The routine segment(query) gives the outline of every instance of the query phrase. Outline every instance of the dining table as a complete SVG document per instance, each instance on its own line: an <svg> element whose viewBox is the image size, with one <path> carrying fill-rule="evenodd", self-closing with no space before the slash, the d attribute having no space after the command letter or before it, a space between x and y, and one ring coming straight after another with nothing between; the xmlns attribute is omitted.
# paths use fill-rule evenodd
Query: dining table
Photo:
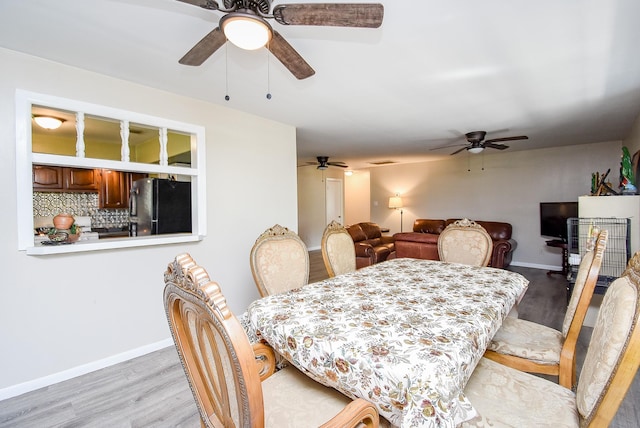
<svg viewBox="0 0 640 428"><path fill-rule="evenodd" d="M375 404L380 414L396 427L453 427L476 416L476 411L464 394L464 387L502 321L527 290L528 280L518 273L506 270L419 259L396 258L279 294L264 297L252 303L246 313L248 326L259 340L265 341L291 364L315 380L352 398L361 397Z"/></svg>

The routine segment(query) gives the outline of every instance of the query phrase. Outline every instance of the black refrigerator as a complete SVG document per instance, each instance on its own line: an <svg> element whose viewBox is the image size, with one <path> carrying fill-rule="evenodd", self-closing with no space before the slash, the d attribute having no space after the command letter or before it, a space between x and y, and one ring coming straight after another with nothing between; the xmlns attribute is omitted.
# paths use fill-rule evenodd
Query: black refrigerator
<svg viewBox="0 0 640 428"><path fill-rule="evenodd" d="M192 229L191 194L191 183L165 179L151 178L146 178L134 181L131 186L129 207L130 213L130 236L139 236L176 233L191 233Z"/></svg>

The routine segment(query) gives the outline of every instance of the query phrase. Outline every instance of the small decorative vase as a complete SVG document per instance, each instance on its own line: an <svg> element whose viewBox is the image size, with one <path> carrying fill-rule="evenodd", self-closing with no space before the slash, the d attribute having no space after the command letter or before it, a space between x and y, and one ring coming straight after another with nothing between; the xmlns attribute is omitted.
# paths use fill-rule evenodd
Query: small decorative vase
<svg viewBox="0 0 640 428"><path fill-rule="evenodd" d="M53 223L55 228L57 229L66 230L70 228L73 224L74 222L74 218L72 215L65 213L60 213L53 218Z"/></svg>

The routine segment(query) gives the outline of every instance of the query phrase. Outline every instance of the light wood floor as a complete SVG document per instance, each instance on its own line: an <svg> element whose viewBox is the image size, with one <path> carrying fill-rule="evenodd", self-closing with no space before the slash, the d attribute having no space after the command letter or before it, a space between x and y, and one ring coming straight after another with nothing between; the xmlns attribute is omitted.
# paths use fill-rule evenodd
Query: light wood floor
<svg viewBox="0 0 640 428"><path fill-rule="evenodd" d="M174 348L170 347L147 355L64 382L0 402L0 427L199 427L196 407ZM548 278L545 271L527 268L512 267L514 271L521 273L530 280L530 287L519 308L520 317L556 328L561 329L566 299L565 289L566 281L557 275ZM640 419L640 378L638 374L611 427L616 428L638 428ZM310 283L328 277L319 251L311 251ZM591 328L584 328L579 343L580 367L591 332Z"/></svg>

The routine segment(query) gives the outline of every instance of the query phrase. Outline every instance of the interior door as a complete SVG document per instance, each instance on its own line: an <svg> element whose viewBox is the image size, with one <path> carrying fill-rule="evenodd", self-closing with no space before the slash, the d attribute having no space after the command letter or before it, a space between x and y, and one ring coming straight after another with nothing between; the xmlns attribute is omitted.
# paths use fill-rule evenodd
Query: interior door
<svg viewBox="0 0 640 428"><path fill-rule="evenodd" d="M344 221L343 180L335 178L326 178L325 185L325 196L326 218L326 224L328 224L334 220L344 225Z"/></svg>

